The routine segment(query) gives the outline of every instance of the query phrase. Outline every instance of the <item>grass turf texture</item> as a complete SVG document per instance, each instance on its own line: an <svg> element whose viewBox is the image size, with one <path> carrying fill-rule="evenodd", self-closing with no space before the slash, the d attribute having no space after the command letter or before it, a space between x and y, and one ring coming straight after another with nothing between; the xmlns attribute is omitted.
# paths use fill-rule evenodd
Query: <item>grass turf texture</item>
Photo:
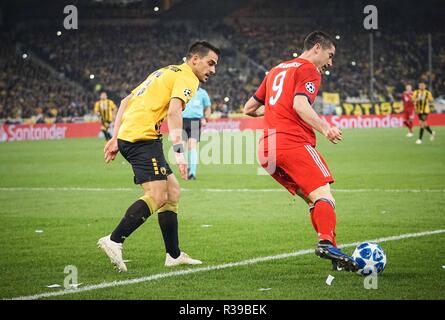
<svg viewBox="0 0 445 320"><path fill-rule="evenodd" d="M165 256L163 243L156 217L152 217L125 242L124 259L128 259L129 273L118 274L96 245L98 238L111 232L131 203L141 195L138 187L133 185L131 168L120 155L112 165L105 165L102 157L103 139L73 139L57 141L20 142L0 144L0 219L1 231L0 298L10 298L60 290L45 287L55 283L63 285L65 265L75 265L79 270L78 280L83 286L142 277L154 274L188 269L187 265L168 270L163 265ZM319 259L313 253L268 262L173 277L142 283L64 295L53 299L445 299L444 243L445 233L429 236L382 243L388 259L387 268L379 278L377 290L364 290L363 277L348 273L333 273L329 261ZM445 129L436 127L437 137L432 144L425 135L423 145L414 145L414 139L406 138L404 129L368 129L344 131L344 141L334 146L319 137L319 147L335 177L334 194L337 201L337 234L339 244L416 232L445 229L445 192L383 192L389 189L407 190L416 189L445 190ZM281 189L271 177L257 175L257 165L213 165L198 166L198 181L179 181L184 189L180 204L180 247L191 256L205 261L203 267L314 248L317 240L304 203L285 192L211 192L204 189ZM47 189L43 188L105 188L97 191ZM324 284L329 273L336 277L331 286ZM379 189L374 191L351 192L358 189ZM352 253L353 248L346 248L345 252ZM272 288L267 291L259 291L260 288Z"/></svg>

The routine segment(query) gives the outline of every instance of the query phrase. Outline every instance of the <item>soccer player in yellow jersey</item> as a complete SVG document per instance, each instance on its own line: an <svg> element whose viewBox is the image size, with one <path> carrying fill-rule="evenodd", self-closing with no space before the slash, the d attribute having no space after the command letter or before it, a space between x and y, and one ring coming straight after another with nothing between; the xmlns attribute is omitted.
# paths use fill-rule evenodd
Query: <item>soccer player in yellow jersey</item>
<svg viewBox="0 0 445 320"><path fill-rule="evenodd" d="M427 122L427 118L430 111L430 103L433 102L433 98L432 94L426 87L425 83L421 82L419 85L419 89L414 91L412 98L415 105L415 109L417 114L419 118L420 126L419 137L416 141L416 144L421 144L424 130L427 130L430 134L430 140L433 141L435 137L435 132L431 130Z"/></svg>
<svg viewBox="0 0 445 320"><path fill-rule="evenodd" d="M101 130L103 133L107 142L111 139L111 134L109 133L109 129L115 115L116 106L114 102L108 98L106 92L101 92L100 96L100 100L96 101L94 107L94 112L100 117L102 125Z"/></svg>
<svg viewBox="0 0 445 320"><path fill-rule="evenodd" d="M169 134L181 176L187 180L187 167L184 156L184 147L182 143L182 111L198 89L199 82L205 83L209 77L215 74L220 50L207 42L201 41L193 44L188 51L185 63L178 65L171 65L160 69L154 72L125 98L121 102L114 125L114 135L104 148L105 162L113 161L119 151L131 165L134 173L134 182L142 186L144 195L130 206L120 222L111 234L98 240L98 246L103 249L114 265L121 271L128 271L122 257L122 245L125 239L141 225L151 214L158 213L158 219L166 249L166 255L165 266L175 266L181 264L201 264L201 261L193 259L179 249L177 212L180 192L180 186L164 156L160 130L162 121L167 118Z"/></svg>

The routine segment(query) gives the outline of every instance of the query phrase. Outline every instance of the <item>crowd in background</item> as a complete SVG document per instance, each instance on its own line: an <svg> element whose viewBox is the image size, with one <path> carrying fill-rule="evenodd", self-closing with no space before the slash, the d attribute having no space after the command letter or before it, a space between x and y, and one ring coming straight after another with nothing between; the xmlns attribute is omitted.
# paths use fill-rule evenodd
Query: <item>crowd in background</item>
<svg viewBox="0 0 445 320"><path fill-rule="evenodd" d="M0 51L0 119L33 118L35 122L43 122L45 117L58 119L69 117L78 117L90 112L90 107L93 100L93 94L87 90L77 86L63 77L63 75L51 72L46 68L32 61L29 56L23 53L19 53L15 45L10 36L3 34L0 37L2 45Z"/></svg>
<svg viewBox="0 0 445 320"><path fill-rule="evenodd" d="M371 75L370 34L363 32L354 32L343 26L330 31L335 40L337 45L333 68L327 74L323 74L322 90L330 92L338 92L344 100L356 98L378 101L392 101L399 99L399 95L403 90L405 83L412 83L415 87L420 80L428 83L428 37L426 33L405 32L396 34L379 32L373 33L373 70L374 74L373 91L374 95L370 97ZM303 50L303 38L312 29L295 24L284 24L280 25L272 23L254 22L238 19L233 23L237 31L232 37L232 41L243 52L269 69L284 60L290 60L299 55ZM442 67L445 60L445 34L435 34L434 38L433 65L432 91L438 94L445 94L445 73Z"/></svg>
<svg viewBox="0 0 445 320"><path fill-rule="evenodd" d="M115 24L86 26L78 30L58 32L55 28L27 29L0 33L0 118L27 118L34 117L38 120L43 117L64 118L78 117L92 112L92 106L100 91L105 90L117 104L124 97L153 71L165 65L182 63L188 46L196 40L206 39L222 48L222 55L217 67L217 74L203 86L209 93L213 103L212 108L222 116L226 116L231 112L239 112L244 102L252 95L267 71L281 61L293 59L303 51L302 44L305 35L317 26L328 30L336 38L337 48L333 70L323 76L322 91L339 93L343 101L354 99L381 101L397 101L406 82L416 85L419 81L428 81L428 38L426 33L415 32L406 27L401 33L377 31L373 33L374 49L374 95L370 97L370 32L357 32L352 25L335 24L314 20L313 25L302 23L297 20L293 23L246 18L252 11L247 6L224 21L194 21L167 23L161 20L150 24L137 25ZM445 33L436 31L433 35L433 67L432 90L435 95L445 94L445 76L443 68L445 64ZM272 7L265 5L256 8L255 16L271 14Z"/></svg>

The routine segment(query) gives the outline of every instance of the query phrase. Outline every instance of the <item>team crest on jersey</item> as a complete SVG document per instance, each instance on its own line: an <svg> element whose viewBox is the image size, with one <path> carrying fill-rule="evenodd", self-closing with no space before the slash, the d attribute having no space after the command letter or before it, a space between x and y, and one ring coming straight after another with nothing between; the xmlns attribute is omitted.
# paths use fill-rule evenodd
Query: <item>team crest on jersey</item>
<svg viewBox="0 0 445 320"><path fill-rule="evenodd" d="M191 93L191 90L186 88L183 92L185 97L190 97Z"/></svg>
<svg viewBox="0 0 445 320"><path fill-rule="evenodd" d="M306 90L310 93L313 94L315 91L315 85L311 82L307 82L305 85Z"/></svg>

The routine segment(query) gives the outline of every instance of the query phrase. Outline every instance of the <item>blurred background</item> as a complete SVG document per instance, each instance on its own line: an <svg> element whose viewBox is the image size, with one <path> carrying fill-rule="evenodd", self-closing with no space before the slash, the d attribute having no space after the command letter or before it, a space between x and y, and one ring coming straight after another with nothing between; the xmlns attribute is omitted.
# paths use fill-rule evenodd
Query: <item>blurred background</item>
<svg viewBox="0 0 445 320"><path fill-rule="evenodd" d="M436 0L412 1L397 1L379 0L372 3L378 10L378 30L365 30L363 22L367 15L363 11L369 0L310 1L288 0L267 1L263 0L81 0L59 1L5 0L0 5L0 123L12 124L23 123L81 122L94 120L93 104L104 90L116 104L157 68L170 64L180 64L191 42L205 39L223 49L216 75L204 86L212 100L213 117L239 117L243 103L252 95L268 70L281 61L292 59L301 54L304 36L314 30L322 30L331 34L337 40L337 50L333 68L324 74L322 86L315 106L317 111L324 114L345 114L353 104L374 103L386 106L389 113L401 112L400 97L406 83L412 84L415 90L419 82L424 81L435 98L435 113L444 111L445 81L445 2ZM63 11L66 5L74 5L78 12L78 29L64 29L64 19L69 15Z"/></svg>

